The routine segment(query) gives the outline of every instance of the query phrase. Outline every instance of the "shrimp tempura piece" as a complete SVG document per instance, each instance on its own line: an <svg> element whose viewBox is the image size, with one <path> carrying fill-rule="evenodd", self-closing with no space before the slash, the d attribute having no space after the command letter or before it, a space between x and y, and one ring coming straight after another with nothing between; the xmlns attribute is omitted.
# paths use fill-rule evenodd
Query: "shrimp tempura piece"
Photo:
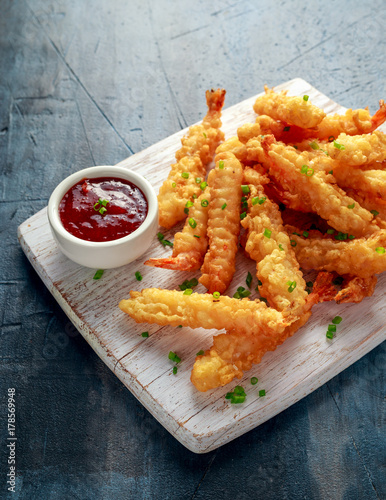
<svg viewBox="0 0 386 500"><path fill-rule="evenodd" d="M327 145L327 150L330 156L335 159L351 165L366 165L375 162L381 162L386 160L386 134L376 130L374 133L354 136L350 136L344 133L340 134L334 142Z"/></svg>
<svg viewBox="0 0 386 500"><path fill-rule="evenodd" d="M119 306L121 310L128 314L138 323L144 322L157 324L163 326L167 325L176 326L181 325L193 328L218 329L219 330L227 328L236 330L241 333L260 334L268 336L283 332L286 327L294 321L289 318L284 318L282 314L274 309L267 307L265 302L235 299L224 295L216 298L208 294L193 293L185 296L184 292L149 288L140 292L130 291L131 298L120 302Z"/></svg>
<svg viewBox="0 0 386 500"><path fill-rule="evenodd" d="M321 122L326 115L324 111L313 105L302 97L290 97L286 95L286 91L276 93L265 85L265 95L257 98L253 107L255 112L260 115L267 115L277 120L283 121L290 125L295 125L302 128L314 128Z"/></svg>
<svg viewBox="0 0 386 500"><path fill-rule="evenodd" d="M386 253L382 253L386 246L386 230L380 230L367 238L356 238L351 240L341 241L329 238L315 237L310 233L308 238L302 238L292 233L291 238L297 244L293 247L297 259L301 267L306 270L310 269L321 270L338 273L340 275L344 275L348 274L357 276L361 278L369 278L375 274L386 271Z"/></svg>
<svg viewBox="0 0 386 500"><path fill-rule="evenodd" d="M242 192L241 186L243 177L242 165L232 153L223 153L216 156L216 166L210 173L208 177L208 185L211 193L208 218L208 229L209 249L205 256L202 268L202 275L199 281L208 289L209 293L217 292L224 293L231 281L235 270L235 264L240 226L240 207Z"/></svg>
<svg viewBox="0 0 386 500"><path fill-rule="evenodd" d="M318 215L327 220L328 224L338 231L356 236L369 236L380 229L372 214L346 195L344 191L333 184L334 180L332 176L321 171L314 170L306 165L302 165L302 159L293 148L275 142L273 136L265 136L262 142L264 148L270 159L270 168L269 172L283 188L304 198L306 202Z"/></svg>
<svg viewBox="0 0 386 500"><path fill-rule="evenodd" d="M189 217L185 222L183 230L175 234L172 256L167 258L153 258L146 261L144 265L168 269L184 271L194 271L199 269L202 265L208 244L207 233L208 209L210 198L209 188L205 190L198 198L194 200L193 206L186 209L189 211Z"/></svg>
<svg viewBox="0 0 386 500"><path fill-rule="evenodd" d="M168 177L161 186L158 197L159 209L159 225L169 229L186 217L184 210L186 203L192 200L193 195L200 196L200 183L205 180L207 164L211 161L215 150L220 141L225 137L220 129L221 123L220 117L226 90L218 89L205 92L208 108L208 113L201 124L190 127L188 135L181 140L182 146L176 154L177 163L172 165Z"/></svg>
<svg viewBox="0 0 386 500"><path fill-rule="evenodd" d="M262 283L259 289L261 295L267 298L269 304L285 314L301 315L307 299L306 284L291 246L290 239L284 229L280 212L278 206L266 197L263 186L269 182L268 178L247 167L244 174L245 181L250 185L249 211L247 217L242 220L243 227L249 230L245 250L257 264L257 276Z"/></svg>
<svg viewBox="0 0 386 500"><path fill-rule="evenodd" d="M334 167L333 174L339 186L343 188L348 188L365 191L369 197L377 198L377 196L386 200L386 171L382 170L362 170L342 162L340 162Z"/></svg>
<svg viewBox="0 0 386 500"><path fill-rule="evenodd" d="M356 110L348 109L344 115L332 114L334 115L327 115L318 126L316 131L314 131L314 137L317 137L321 139L337 138L340 133L344 133L351 136L371 133L383 123L386 121L386 106L383 100L379 100L379 109L372 117L367 109L358 109Z"/></svg>
<svg viewBox="0 0 386 500"><path fill-rule="evenodd" d="M252 365L259 363L266 352L275 350L281 344L289 337L293 335L300 327L304 325L312 313L308 312L281 333L274 335L246 335L235 331L214 336L213 341L213 346L202 355L196 357L196 360L192 370L191 381L199 391L204 392L211 389L223 386L231 382L236 377L241 379L243 372L250 369Z"/></svg>

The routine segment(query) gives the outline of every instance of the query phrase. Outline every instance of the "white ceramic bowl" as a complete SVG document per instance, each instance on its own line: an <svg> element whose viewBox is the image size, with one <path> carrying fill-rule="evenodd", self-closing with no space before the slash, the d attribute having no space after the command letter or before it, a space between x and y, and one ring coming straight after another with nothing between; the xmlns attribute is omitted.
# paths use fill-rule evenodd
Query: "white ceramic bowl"
<svg viewBox="0 0 386 500"><path fill-rule="evenodd" d="M48 203L48 219L55 239L60 249L68 258L81 265L96 269L108 269L122 266L135 260L147 250L156 234L158 227L158 208L157 197L152 186L145 178L131 170L116 166L97 166L84 169L73 174L62 181L53 192ZM69 233L63 226L60 219L58 207L63 197L71 187L84 178L96 178L99 177L113 177L127 180L139 187L147 198L148 206L148 213L143 223L131 234L116 240L105 242L93 242L80 239Z"/></svg>

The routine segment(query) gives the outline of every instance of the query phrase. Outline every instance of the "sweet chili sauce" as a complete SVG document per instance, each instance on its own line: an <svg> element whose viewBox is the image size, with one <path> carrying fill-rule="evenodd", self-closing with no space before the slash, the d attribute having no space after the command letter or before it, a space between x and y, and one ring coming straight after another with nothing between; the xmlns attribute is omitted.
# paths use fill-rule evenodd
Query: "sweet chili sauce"
<svg viewBox="0 0 386 500"><path fill-rule="evenodd" d="M83 179L69 189L61 201L59 207L59 213L62 224L67 231L78 238L89 241L98 242L112 241L128 235L135 231L145 220L148 210L148 202L142 191L134 184L124 179L104 177L89 179Z"/></svg>

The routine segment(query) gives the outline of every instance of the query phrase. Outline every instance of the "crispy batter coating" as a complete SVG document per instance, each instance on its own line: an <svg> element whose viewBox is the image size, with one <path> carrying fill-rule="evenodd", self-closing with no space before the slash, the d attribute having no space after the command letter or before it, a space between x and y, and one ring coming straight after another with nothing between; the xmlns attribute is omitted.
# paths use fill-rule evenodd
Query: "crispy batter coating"
<svg viewBox="0 0 386 500"><path fill-rule="evenodd" d="M168 229L187 217L184 212L185 204L192 199L194 193L197 197L201 194L200 183L195 182L197 178L205 179L207 165L212 159L215 149L224 136L220 129L221 123L220 117L225 95L225 89L206 91L208 112L201 125L197 125L190 127L188 135L181 140L182 146L176 154L177 163L173 164L167 178L161 187L158 195L159 211L159 224Z"/></svg>
<svg viewBox="0 0 386 500"><path fill-rule="evenodd" d="M276 140L288 143L298 143L304 140L308 137L314 137L315 131L313 130L306 130L294 125L288 125L288 123L275 120L269 116L265 115L261 115L256 117L255 123L247 123L238 128L237 133L240 141L245 144L250 140L261 135L271 134L275 136ZM310 142L308 139L307 144Z"/></svg>
<svg viewBox="0 0 386 500"><path fill-rule="evenodd" d="M303 238L296 235L291 235L291 237L296 243L294 249L298 262L303 269L325 270L330 272L334 271L341 275L350 274L363 278L367 278L386 270L386 253L377 253L376 248L386 247L386 230L380 230L367 238L356 238L352 240L339 241L331 238L314 237L310 232L309 238Z"/></svg>
<svg viewBox="0 0 386 500"><path fill-rule="evenodd" d="M217 291L223 294L231 282L235 269L235 264L240 226L240 206L242 193L241 188L243 173L242 165L233 154L228 152L216 155L216 166L210 173L208 177L208 185L210 189L211 197L208 216L208 229L209 249L205 256L204 263L201 270L202 275L199 281L212 293Z"/></svg>
<svg viewBox="0 0 386 500"><path fill-rule="evenodd" d="M351 188L357 190L362 190L366 192L369 197L380 198L386 199L386 171L380 170L362 170L346 163L338 162L333 171L333 174L339 186L343 188Z"/></svg>
<svg viewBox="0 0 386 500"><path fill-rule="evenodd" d="M358 303L362 301L365 298L373 295L377 281L377 276L370 276L367 278L361 278L357 276L349 276L344 279L341 291L336 295L334 299L338 304L351 302Z"/></svg>
<svg viewBox="0 0 386 500"><path fill-rule="evenodd" d="M266 352L275 350L281 344L289 337L293 335L300 327L304 325L312 313L308 312L281 333L276 335L263 334L259 335L246 335L236 332L232 332L218 335L213 338L213 346L201 356L197 356L191 375L191 381L199 391L204 392L214 388L223 386L231 382L235 377L241 378L244 371L249 370L253 364L259 363Z"/></svg>
<svg viewBox="0 0 386 500"><path fill-rule="evenodd" d="M361 205L365 208L370 211L374 211L378 212L378 217L385 221L386 221L386 201L379 196L376 197L364 191L360 190L356 190L346 187L345 189L346 193Z"/></svg>
<svg viewBox="0 0 386 500"><path fill-rule="evenodd" d="M379 131L376 131L370 134L351 136L341 133L334 142L327 145L327 150L330 156L335 159L348 164L357 166L360 165L366 165L373 162L381 162L386 160L386 134Z"/></svg>
<svg viewBox="0 0 386 500"><path fill-rule="evenodd" d="M183 230L175 234L174 242L172 257L153 259L146 260L145 265L168 269L184 271L194 271L199 269L202 265L208 244L207 231L208 214L210 197L210 192L208 188L194 201L193 206L189 208L189 218L186 219ZM197 226L191 227L194 225L191 220L195 222Z"/></svg>
<svg viewBox="0 0 386 500"><path fill-rule="evenodd" d="M285 314L301 315L308 295L305 290L306 284L291 246L290 239L284 230L281 216L278 206L266 197L263 186L268 183L269 179L248 167L244 174L245 180L250 186L249 211L247 217L242 220L242 226L248 230L248 237L245 248L250 257L257 262L257 277L263 283L259 288L261 295L267 298L269 304ZM265 199L262 204L258 202Z"/></svg>
<svg viewBox="0 0 386 500"><path fill-rule="evenodd" d="M256 301L251 301L247 299L240 300L224 296L215 299L212 295L194 293L186 296L183 292L149 288L140 292L130 291L131 298L120 302L119 306L121 310L128 314L138 323L144 322L157 324L163 326L168 325L177 326L181 325L193 328L218 329L231 329L243 334L267 334L281 333L294 320L287 318L285 319L281 313L272 308L267 307L264 302Z"/></svg>
<svg viewBox="0 0 386 500"><path fill-rule="evenodd" d="M297 126L303 128L314 128L321 122L326 115L325 112L316 106L312 105L309 100L304 100L303 97L291 97L287 96L285 91L277 93L265 86L265 95L257 98L253 107L255 112L260 115L268 115L276 120L280 120L288 124Z"/></svg>
<svg viewBox="0 0 386 500"><path fill-rule="evenodd" d="M372 234L380 229L371 213L363 208L333 183L334 179L331 175L312 169L302 173L303 166L301 156L291 147L275 142L273 136L265 136L262 144L270 159L270 168L269 172L284 189L303 198L304 202L329 223L336 230L356 236L363 236Z"/></svg>
<svg viewBox="0 0 386 500"><path fill-rule="evenodd" d="M247 155L247 150L245 145L238 140L237 136L233 136L219 145L216 150L216 155L222 153L229 152L234 154L238 160L244 164L248 162Z"/></svg>

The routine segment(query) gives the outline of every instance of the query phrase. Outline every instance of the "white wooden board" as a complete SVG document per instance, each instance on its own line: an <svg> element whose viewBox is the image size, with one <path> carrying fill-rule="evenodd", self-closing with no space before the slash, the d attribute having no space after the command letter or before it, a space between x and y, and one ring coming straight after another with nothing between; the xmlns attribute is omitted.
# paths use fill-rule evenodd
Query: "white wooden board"
<svg viewBox="0 0 386 500"><path fill-rule="evenodd" d="M211 347L212 335L219 332L200 329L161 327L156 325L138 324L118 309L119 300L129 297L129 291L155 286L175 290L186 278L199 277L199 273L186 273L150 268L142 264L148 257L167 256L171 249L161 247L157 239L142 258L122 268L106 271L101 281L92 280L94 271L76 265L59 252L50 231L45 208L19 226L19 240L26 255L41 278L75 326L99 356L158 421L186 447L197 453L209 452L263 423L313 391L377 346L385 337L385 308L386 275L381 275L374 296L357 305L339 305L328 303L316 306L308 323L274 352L266 354L262 362L245 375L243 379L222 388L199 394L190 381L190 373L197 351ZM130 157L119 164L145 175L157 190L167 174L169 166L184 134L183 130L145 150ZM238 126L254 120L255 115L252 108L256 96L223 111L222 122L226 137L234 135ZM311 101L329 113L344 110L303 80L295 79L276 88L289 90L290 95L309 95ZM228 294L232 296L239 285L244 285L248 269L255 277L255 264L239 255L237 270ZM223 396L238 383L246 387L247 399L243 405L231 405ZM332 342L326 340L327 325L335 315L340 315L343 319ZM172 374L172 364L167 358L171 349L182 358L177 375ZM258 376L259 384L253 387L249 381L252 376ZM134 271L141 271L143 282L136 281ZM259 389L267 390L264 398L257 397ZM145 339L139 334L149 330L150 337ZM173 231L165 233L167 238L172 239ZM205 292L201 285L195 290Z"/></svg>

